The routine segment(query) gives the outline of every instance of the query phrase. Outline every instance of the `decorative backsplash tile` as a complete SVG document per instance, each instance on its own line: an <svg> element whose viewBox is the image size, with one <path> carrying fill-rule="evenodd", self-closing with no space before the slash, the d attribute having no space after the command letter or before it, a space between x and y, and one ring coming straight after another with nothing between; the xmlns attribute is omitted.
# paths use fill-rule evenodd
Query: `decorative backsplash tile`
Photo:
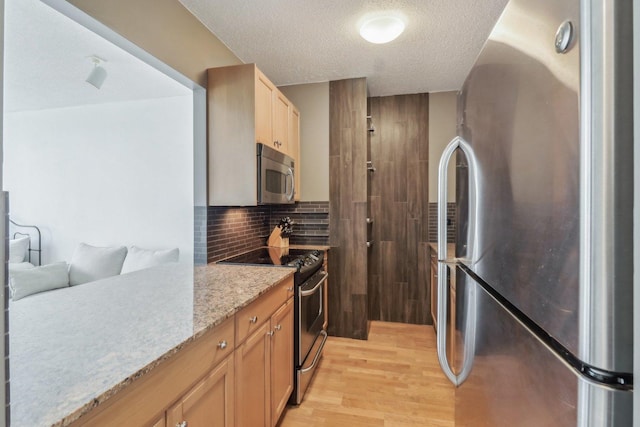
<svg viewBox="0 0 640 427"><path fill-rule="evenodd" d="M328 245L329 237L329 202L299 202L293 205L279 205L271 207L270 220L270 231L278 224L280 219L287 216L291 218L294 223L293 229L293 233L290 237L290 244Z"/></svg>
<svg viewBox="0 0 640 427"><path fill-rule="evenodd" d="M293 233L290 239L290 244L306 244L327 245L329 232L329 202L299 202L292 205L283 205L248 207L208 207L206 213L206 256L207 262L214 262L265 245L267 239L272 230L282 217L288 216L294 221ZM200 232L196 226L196 235ZM196 219L198 213L196 208Z"/></svg>
<svg viewBox="0 0 640 427"><path fill-rule="evenodd" d="M447 203L447 239L449 243L455 243L456 223L456 203ZM437 242L437 203L429 203L428 235L430 242Z"/></svg>
<svg viewBox="0 0 640 427"><path fill-rule="evenodd" d="M264 244L269 231L269 207L260 206L256 207L209 207L207 214L207 262L217 261L249 250Z"/></svg>

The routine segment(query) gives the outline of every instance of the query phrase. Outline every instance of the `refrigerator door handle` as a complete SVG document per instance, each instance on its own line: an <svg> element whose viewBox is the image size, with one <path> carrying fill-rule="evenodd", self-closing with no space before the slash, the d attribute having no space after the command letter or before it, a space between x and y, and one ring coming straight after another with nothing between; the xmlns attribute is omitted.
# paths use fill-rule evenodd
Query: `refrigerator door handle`
<svg viewBox="0 0 640 427"><path fill-rule="evenodd" d="M437 324L441 325L441 330L437 335L437 347L438 359L442 369L447 377L454 385L459 386L465 381L471 371L475 349L475 308L474 293L467 296L469 298L467 306L465 336L464 357L462 369L458 375L454 372L447 359L446 351L447 345L447 338L446 327L448 314L447 309L448 290L447 281L447 266L445 262L448 258L447 249L447 197L448 183L447 174L449 161L457 149L461 149L467 158L469 171L469 213L467 257L470 267L475 263L475 250L477 239L475 226L477 215L476 209L477 205L476 200L478 192L476 174L477 169L474 155L470 146L463 138L456 136L447 146L444 150L439 165L438 188L438 226L437 230L438 242L438 252L440 260L438 264L438 277Z"/></svg>

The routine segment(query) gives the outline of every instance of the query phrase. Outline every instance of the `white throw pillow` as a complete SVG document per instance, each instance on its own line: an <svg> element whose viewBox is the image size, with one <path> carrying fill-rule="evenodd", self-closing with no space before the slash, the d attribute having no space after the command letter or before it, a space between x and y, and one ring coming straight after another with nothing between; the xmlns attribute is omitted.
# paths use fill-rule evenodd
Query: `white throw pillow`
<svg viewBox="0 0 640 427"><path fill-rule="evenodd" d="M19 238L15 239L11 239L9 243L9 252L10 250L9 259L9 263L19 263L24 262L27 256L30 241L30 237L26 236Z"/></svg>
<svg viewBox="0 0 640 427"><path fill-rule="evenodd" d="M149 250L140 248L132 245L128 250L121 272L122 274L172 262L178 262L179 258L179 249L175 248L164 250Z"/></svg>
<svg viewBox="0 0 640 427"><path fill-rule="evenodd" d="M22 271L35 268L35 265L32 264L28 262L21 262L19 263L10 263L8 266L9 273L10 275L15 271Z"/></svg>
<svg viewBox="0 0 640 427"><path fill-rule="evenodd" d="M69 282L68 267L65 261L20 271L14 271L11 275L9 283L13 302L30 295L37 293L69 286Z"/></svg>
<svg viewBox="0 0 640 427"><path fill-rule="evenodd" d="M96 247L81 242L75 251L69 266L69 281L71 286L79 285L104 278L114 276L120 274L127 251L126 246L114 247Z"/></svg>

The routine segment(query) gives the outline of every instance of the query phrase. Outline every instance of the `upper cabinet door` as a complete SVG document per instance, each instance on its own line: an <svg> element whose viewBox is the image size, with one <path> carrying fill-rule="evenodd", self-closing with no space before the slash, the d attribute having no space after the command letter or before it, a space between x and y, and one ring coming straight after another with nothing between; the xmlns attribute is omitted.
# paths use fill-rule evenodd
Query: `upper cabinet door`
<svg viewBox="0 0 640 427"><path fill-rule="evenodd" d="M287 150L290 156L294 159L295 165L295 201L300 201L301 191L300 181L301 177L300 152L300 114L296 107L292 104L290 104L289 113L289 133L288 148Z"/></svg>
<svg viewBox="0 0 640 427"><path fill-rule="evenodd" d="M274 147L272 107L275 88L272 84L260 71L256 69L255 92L255 120L256 142L262 143Z"/></svg>
<svg viewBox="0 0 640 427"><path fill-rule="evenodd" d="M274 93L273 104L273 147L278 150L284 153L289 153L288 149L289 135L289 110L290 102L281 92L277 91Z"/></svg>
<svg viewBox="0 0 640 427"><path fill-rule="evenodd" d="M300 168L295 155L290 152L290 141L294 138L290 134L290 110L295 107L261 71L253 63L208 69L207 100L208 147L207 180L208 204L212 206L257 206L257 186L256 143L261 143L290 156L297 162L295 174L299 176Z"/></svg>

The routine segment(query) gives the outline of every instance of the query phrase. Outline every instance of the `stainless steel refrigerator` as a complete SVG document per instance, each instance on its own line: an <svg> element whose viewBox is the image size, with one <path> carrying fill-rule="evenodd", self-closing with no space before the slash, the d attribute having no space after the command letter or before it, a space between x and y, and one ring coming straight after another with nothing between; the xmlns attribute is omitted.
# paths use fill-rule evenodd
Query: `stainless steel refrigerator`
<svg viewBox="0 0 640 427"><path fill-rule="evenodd" d="M446 254L446 204L448 167L457 167L457 228L455 257L438 261L438 325L446 325L449 315L453 330L438 332L438 354L443 371L456 386L456 426L632 426L633 355L632 216L633 197L632 0L510 0L465 81L458 100L458 135L444 151L439 170L438 254ZM457 300L447 310L447 301L454 292Z"/></svg>

